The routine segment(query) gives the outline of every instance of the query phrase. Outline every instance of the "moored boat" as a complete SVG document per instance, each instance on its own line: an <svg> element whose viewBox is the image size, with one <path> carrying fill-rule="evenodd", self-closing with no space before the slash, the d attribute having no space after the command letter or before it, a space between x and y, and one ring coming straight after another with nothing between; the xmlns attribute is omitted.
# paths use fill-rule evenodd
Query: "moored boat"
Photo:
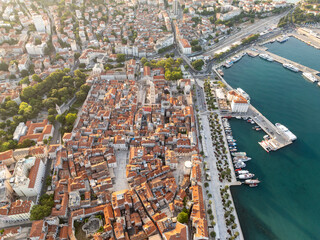
<svg viewBox="0 0 320 240"><path fill-rule="evenodd" d="M236 172L240 175L243 174L247 174L250 172L247 170L240 170Z"/></svg>
<svg viewBox="0 0 320 240"><path fill-rule="evenodd" d="M244 183L249 185L250 184L257 184L261 182L257 179L247 179L247 181L246 179Z"/></svg>
<svg viewBox="0 0 320 240"><path fill-rule="evenodd" d="M240 174L238 177L238 178L243 180L252 178L253 176L254 178L254 174L250 173L245 173L247 174Z"/></svg>
<svg viewBox="0 0 320 240"><path fill-rule="evenodd" d="M237 153L233 153L232 156L237 157L241 156L242 157L246 156L246 152L235 152Z"/></svg>
<svg viewBox="0 0 320 240"><path fill-rule="evenodd" d="M240 160L236 162L235 165L236 168L242 168L246 167L246 164Z"/></svg>
<svg viewBox="0 0 320 240"><path fill-rule="evenodd" d="M300 70L292 65L292 64L287 63L283 63L283 67L284 67L294 72L299 72Z"/></svg>
<svg viewBox="0 0 320 240"><path fill-rule="evenodd" d="M234 158L233 157L234 161L236 161L240 160L244 162L247 161L251 160L251 158L246 156L238 156L240 157L235 157Z"/></svg>
<svg viewBox="0 0 320 240"><path fill-rule="evenodd" d="M303 72L303 74L302 74L304 78L314 83L314 82L318 82L318 79L311 73Z"/></svg>

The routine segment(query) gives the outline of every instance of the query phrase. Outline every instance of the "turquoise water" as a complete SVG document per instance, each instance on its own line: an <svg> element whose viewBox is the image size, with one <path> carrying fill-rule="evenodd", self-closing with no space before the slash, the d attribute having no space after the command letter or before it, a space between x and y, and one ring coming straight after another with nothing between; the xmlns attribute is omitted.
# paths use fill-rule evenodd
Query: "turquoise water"
<svg viewBox="0 0 320 240"><path fill-rule="evenodd" d="M277 41L273 43L271 43L264 45L269 49L267 50L278 55L306 66L316 70L320 70L320 50L316 49L297 39L292 37L290 37L288 41L284 43L278 43ZM301 57L303 56L309 56L307 57Z"/></svg>
<svg viewBox="0 0 320 240"><path fill-rule="evenodd" d="M273 239L286 240L297 240L320 239L320 182L319 178L320 160L320 150L318 136L320 132L320 127L318 123L320 118L320 87L305 80L300 74L292 72L284 68L280 64L267 62L259 58L251 58L247 56L229 69L225 70L225 78L231 86L243 88L251 97L252 104L273 123L280 122L289 128L299 139L292 144L275 152L268 153L263 150L258 143L262 138L264 133L252 130L252 125L242 120L231 119L232 130L240 151L245 151L253 158L247 165L247 169L254 173L261 182L257 188L250 188L246 186L232 187L233 196L245 238L249 240L269 240ZM284 44L281 48L292 46ZM277 51L276 44L273 51ZM304 47L309 48L306 44Z"/></svg>

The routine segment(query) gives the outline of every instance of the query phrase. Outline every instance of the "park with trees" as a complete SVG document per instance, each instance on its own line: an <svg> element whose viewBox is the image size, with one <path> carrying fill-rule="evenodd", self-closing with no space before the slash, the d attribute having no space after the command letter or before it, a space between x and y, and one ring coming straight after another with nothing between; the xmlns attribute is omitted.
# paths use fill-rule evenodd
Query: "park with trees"
<svg viewBox="0 0 320 240"><path fill-rule="evenodd" d="M57 113L56 106L67 102L75 95L77 99L75 104L79 106L83 103L90 89L90 88L86 83L86 75L78 69L71 74L70 69L66 69L62 70L58 70L52 73L43 80L38 75L34 75L31 77L33 84L28 86L23 89L20 95L21 103L19 104L7 97L4 102L0 106L0 117L2 121L0 124L0 152L13 149L31 146L36 143L29 141L19 144L16 141L12 140L15 129L19 123L34 119L38 116L40 112L44 111L48 112L48 119L52 124L56 119ZM71 121L73 125L74 115L67 116L67 112L62 122L67 131L71 128ZM21 81L25 84L30 84L30 79L27 77ZM72 114L77 110L73 110Z"/></svg>
<svg viewBox="0 0 320 240"><path fill-rule="evenodd" d="M144 56L140 61L144 66L148 66L152 68L156 68L163 67L165 70L165 79L168 80L178 80L183 78L183 75L180 67L182 63L183 62L181 58L179 58L175 60L174 59L170 57L166 59L154 60L148 61Z"/></svg>

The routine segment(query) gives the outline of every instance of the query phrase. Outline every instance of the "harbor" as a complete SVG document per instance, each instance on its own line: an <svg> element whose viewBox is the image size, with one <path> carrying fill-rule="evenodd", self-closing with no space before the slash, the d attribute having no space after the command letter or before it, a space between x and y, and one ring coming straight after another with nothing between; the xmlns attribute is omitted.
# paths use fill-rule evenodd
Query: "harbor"
<svg viewBox="0 0 320 240"><path fill-rule="evenodd" d="M316 201L320 196L320 192L317 187L320 183L318 178L314 171L320 167L319 162L320 150L317 146L316 135L311 132L319 132L319 126L314 124L314 120L319 117L319 104L314 100L319 98L320 93L318 88L303 79L301 74L295 74L288 71L278 64L271 64L260 59L245 57L231 68L224 70L224 79L234 88L242 87L250 96L252 105L256 108L273 123L281 123L288 127L299 138L294 143L273 153L269 154L256 143L262 139L264 135L263 131L252 130L253 125L244 120L239 120L234 117L228 121L232 129L232 134L236 142L238 151L245 151L252 160L247 162L246 170L255 175L261 182L257 188L249 188L248 186L232 187L232 193L245 239L252 240L259 239L263 240L280 239L316 239L320 232L317 222L319 218L319 206ZM305 44L300 44L299 49L295 50L296 39L290 39L288 44L273 43L273 52L289 50L287 55L280 55L290 57L290 51L301 55L301 64L314 68L316 68L309 64L307 58L311 58L315 62L320 56L315 56L317 52L312 53L315 49ZM310 52L303 60L303 53L309 50ZM301 45L305 46L300 50ZM294 58L298 62L298 57Z"/></svg>
<svg viewBox="0 0 320 240"><path fill-rule="evenodd" d="M247 112L243 113L234 113L230 111L221 111L221 116L227 118L236 117L248 119L252 119L268 136L268 138L264 138L261 142L259 142L260 146L268 152L277 150L291 144L292 140L289 138L285 132L281 131L271 122L253 106L250 104ZM214 70L220 80L225 84L228 91L233 90L233 89L225 80L215 68Z"/></svg>
<svg viewBox="0 0 320 240"><path fill-rule="evenodd" d="M278 55L269 51L265 44L271 44L275 42L282 43L289 41L289 36L294 37L299 40L299 36L309 39L305 36L301 34L295 33L290 33L287 37L287 35L278 36L277 38L273 38L263 43L258 46L254 46L240 52L236 55L221 63L214 66L222 77L223 73L222 66L227 69L233 66L237 62L241 60L245 55L247 55L253 58L259 56L260 58L270 62L277 62L281 64L285 68L296 73L301 72L303 77L307 80L313 83L317 83L320 88L320 71L296 62L294 61ZM320 39L316 38L318 41L313 41L315 44L320 43ZM310 41L306 44L310 45ZM306 42L306 39L303 41Z"/></svg>

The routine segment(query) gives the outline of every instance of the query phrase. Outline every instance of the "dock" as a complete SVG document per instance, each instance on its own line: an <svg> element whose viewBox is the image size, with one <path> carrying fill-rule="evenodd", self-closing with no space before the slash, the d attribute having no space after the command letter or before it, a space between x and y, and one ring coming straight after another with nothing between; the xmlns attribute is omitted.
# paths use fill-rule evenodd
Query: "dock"
<svg viewBox="0 0 320 240"><path fill-rule="evenodd" d="M290 34L289 35L296 38L297 39L304 42L309 45L317 49L320 49L320 38L319 38L312 33L312 29L302 28L298 28L297 31Z"/></svg>
<svg viewBox="0 0 320 240"><path fill-rule="evenodd" d="M245 113L235 113L229 112L221 113L222 118L223 117L236 117L240 116L241 117L251 118L255 123L257 125L269 136L269 139L262 140L262 141L258 143L268 152L271 151L275 151L286 146L291 144L293 142L284 133L278 130L276 126L272 123L262 114L253 106L250 104L248 111ZM222 82L226 85L226 89L228 90L232 90L233 89L218 72L214 69L215 72Z"/></svg>
<svg viewBox="0 0 320 240"><path fill-rule="evenodd" d="M310 68L299 63L297 63L291 60L289 60L285 58L270 52L269 52L264 48L260 47L256 47L256 48L260 55L261 54L267 54L275 60L273 61L275 61L281 64L287 63L291 64L295 67L297 68L302 72L308 72L313 74L319 81L320 79L320 77L317 75L320 74L320 71Z"/></svg>

